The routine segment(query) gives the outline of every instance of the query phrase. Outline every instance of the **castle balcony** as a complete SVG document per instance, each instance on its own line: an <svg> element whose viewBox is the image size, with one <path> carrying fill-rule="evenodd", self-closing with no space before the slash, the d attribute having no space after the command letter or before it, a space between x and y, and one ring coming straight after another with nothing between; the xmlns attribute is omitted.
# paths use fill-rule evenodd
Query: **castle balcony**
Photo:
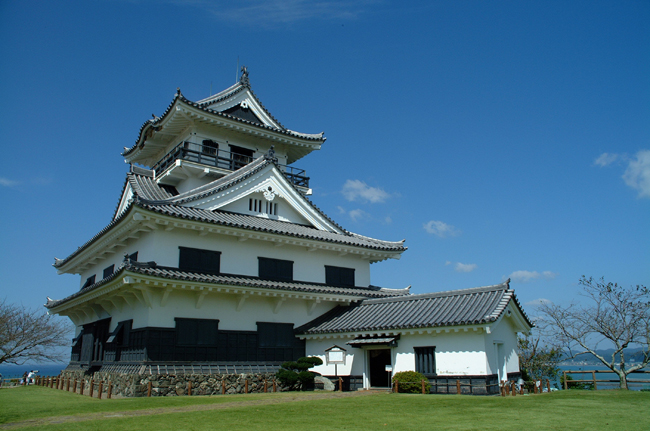
<svg viewBox="0 0 650 431"><path fill-rule="evenodd" d="M252 154L252 150L242 148L240 152L232 151L228 151L218 148L217 144L211 141L206 141L202 144L193 143L185 141L176 146L152 167L157 177L161 175L176 165L178 159L211 168L215 168L216 173L225 175L241 168L254 160ZM291 183L300 188L309 189L309 177L306 176L305 170L281 164L277 164L280 170Z"/></svg>

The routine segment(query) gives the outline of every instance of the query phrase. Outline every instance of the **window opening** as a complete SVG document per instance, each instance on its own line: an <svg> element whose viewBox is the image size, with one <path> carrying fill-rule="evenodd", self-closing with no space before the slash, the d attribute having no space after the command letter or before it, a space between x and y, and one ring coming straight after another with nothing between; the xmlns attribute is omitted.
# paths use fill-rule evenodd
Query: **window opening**
<svg viewBox="0 0 650 431"><path fill-rule="evenodd" d="M202 143L202 150L201 150L203 154L212 155L216 155L218 151L219 146L218 143L212 140L203 140Z"/></svg>
<svg viewBox="0 0 650 431"><path fill-rule="evenodd" d="M246 165L252 161L254 152L253 150L233 145L230 145L231 157L231 170L236 170Z"/></svg>
<svg viewBox="0 0 650 431"><path fill-rule="evenodd" d="M265 207L265 212L270 215L277 215L277 203L270 202L266 202Z"/></svg>
<svg viewBox="0 0 650 431"><path fill-rule="evenodd" d="M348 268L332 266L325 265L325 272L326 284L336 286L355 287L355 268Z"/></svg>
<svg viewBox="0 0 650 431"><path fill-rule="evenodd" d="M430 346L428 347L414 347L416 366L416 371L426 375L435 374L435 346Z"/></svg>
<svg viewBox="0 0 650 431"><path fill-rule="evenodd" d="M96 275L94 273L92 276L88 277L86 281L82 287L80 288L83 289L94 284L95 282Z"/></svg>
<svg viewBox="0 0 650 431"><path fill-rule="evenodd" d="M293 261L284 260L261 257L258 257L259 273L259 277L264 279L284 281L293 281Z"/></svg>
<svg viewBox="0 0 650 431"><path fill-rule="evenodd" d="M103 279L104 279L110 276L114 273L114 264L113 264L103 270Z"/></svg>
<svg viewBox="0 0 650 431"><path fill-rule="evenodd" d="M278 215L278 204L270 202L264 202L259 199L249 198L249 211L258 213L262 213L270 215Z"/></svg>
<svg viewBox="0 0 650 431"><path fill-rule="evenodd" d="M220 274L220 256L221 252L217 251L199 249L184 247L179 247L179 269L184 271L215 274Z"/></svg>

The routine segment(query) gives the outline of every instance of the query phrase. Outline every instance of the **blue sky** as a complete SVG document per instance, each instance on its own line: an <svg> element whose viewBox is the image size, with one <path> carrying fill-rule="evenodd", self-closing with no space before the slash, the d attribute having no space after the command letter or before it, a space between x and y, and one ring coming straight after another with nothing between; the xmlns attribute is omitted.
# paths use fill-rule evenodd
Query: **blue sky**
<svg viewBox="0 0 650 431"><path fill-rule="evenodd" d="M165 110L178 86L189 100L200 100L235 83L238 62L248 66L252 88L275 117L291 129L309 133L326 132L324 148L295 163L309 174L316 204L348 230L382 239L405 240L409 250L398 260L372 265L372 284L397 288L412 285L413 294L501 283L508 277L529 314L535 314L534 302L544 299L560 304L579 299L577 281L584 274L629 285L650 283L650 4L646 1L454 1L398 2L365 0L335 1L268 0L261 2L107 0L103 1L4 1L0 3L0 80L4 89L0 103L3 161L0 171L0 297L37 308L47 297L62 298L78 289L78 276L55 275L53 257L64 258L110 222L127 170L119 152L133 144L143 122Z"/></svg>

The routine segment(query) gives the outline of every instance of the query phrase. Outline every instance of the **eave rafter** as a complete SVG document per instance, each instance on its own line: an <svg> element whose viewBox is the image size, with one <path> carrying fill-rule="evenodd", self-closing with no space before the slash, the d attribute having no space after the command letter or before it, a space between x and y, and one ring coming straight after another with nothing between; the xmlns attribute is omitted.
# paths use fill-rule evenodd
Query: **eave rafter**
<svg viewBox="0 0 650 431"><path fill-rule="evenodd" d="M354 331L339 333L305 334L298 335L299 338L311 340L334 339L336 338L349 339L357 337L390 337L400 335L436 335L454 333L466 333L470 332L479 334L484 333L490 333L489 324L481 324L477 325L466 325L422 328L387 329L379 330L374 330Z"/></svg>
<svg viewBox="0 0 650 431"><path fill-rule="evenodd" d="M153 230L149 227L141 225L140 221L132 216L124 220L92 244L82 251L69 262L58 269L58 273L68 273L79 274L93 265L104 259L109 255L117 253L115 249L127 246L130 240L139 238L142 233L147 233Z"/></svg>
<svg viewBox="0 0 650 431"><path fill-rule="evenodd" d="M402 256L399 252L374 250L362 247L357 247L323 241L311 240L237 228L232 228L227 226L209 227L203 222L187 220L179 221L175 218L140 209L143 220L151 221L152 226L160 225L165 226L164 230L183 229L195 231L198 236L205 236L211 234L227 235L235 237L240 241L253 240L267 241L278 247L288 245L303 247L311 251L320 250L333 252L344 255L349 254L358 255L372 263L382 261L390 258L398 259Z"/></svg>
<svg viewBox="0 0 650 431"><path fill-rule="evenodd" d="M221 294L234 295L237 310L241 311L245 303L249 298L256 297L267 298L271 301L274 313L278 313L284 303L288 300L303 300L312 312L317 304L324 302L335 302L345 305L365 299L365 296L349 296L288 291L238 286L214 285L208 285L204 283L164 279L152 276L129 273L125 276L51 309L50 312L60 314L83 313L86 321L98 320L101 311L92 307L97 306L104 310L113 306L135 308L138 303L148 308L165 307L169 302L169 297L176 291L193 292L196 300L195 305L197 309L201 307L208 296L212 294Z"/></svg>
<svg viewBox="0 0 650 431"><path fill-rule="evenodd" d="M278 143L287 144L299 147L309 148L311 150L316 150L320 148L323 141L310 141L282 133L281 131L274 131L257 125L242 123L234 119L231 119L217 115L212 115L198 108L181 103L176 106L175 113L182 115L189 121L202 123L212 125L261 138L267 139Z"/></svg>

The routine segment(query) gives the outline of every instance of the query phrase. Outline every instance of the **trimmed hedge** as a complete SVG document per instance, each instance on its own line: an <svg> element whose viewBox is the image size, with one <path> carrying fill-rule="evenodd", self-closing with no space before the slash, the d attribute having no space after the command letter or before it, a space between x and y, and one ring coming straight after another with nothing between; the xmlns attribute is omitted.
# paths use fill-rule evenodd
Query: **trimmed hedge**
<svg viewBox="0 0 650 431"><path fill-rule="evenodd" d="M283 385L292 387L296 389L298 388L303 389L313 388L313 384L315 376L313 372L307 371L312 367L323 363L321 359L317 357L301 357L295 362L285 362L280 366L282 367L276 374L277 377Z"/></svg>
<svg viewBox="0 0 650 431"><path fill-rule="evenodd" d="M395 374L392 379L393 385L399 381L398 390L399 393L414 393L418 394L422 393L422 381L425 380L425 394L430 392L431 385L426 377L421 373L413 371L403 371Z"/></svg>

